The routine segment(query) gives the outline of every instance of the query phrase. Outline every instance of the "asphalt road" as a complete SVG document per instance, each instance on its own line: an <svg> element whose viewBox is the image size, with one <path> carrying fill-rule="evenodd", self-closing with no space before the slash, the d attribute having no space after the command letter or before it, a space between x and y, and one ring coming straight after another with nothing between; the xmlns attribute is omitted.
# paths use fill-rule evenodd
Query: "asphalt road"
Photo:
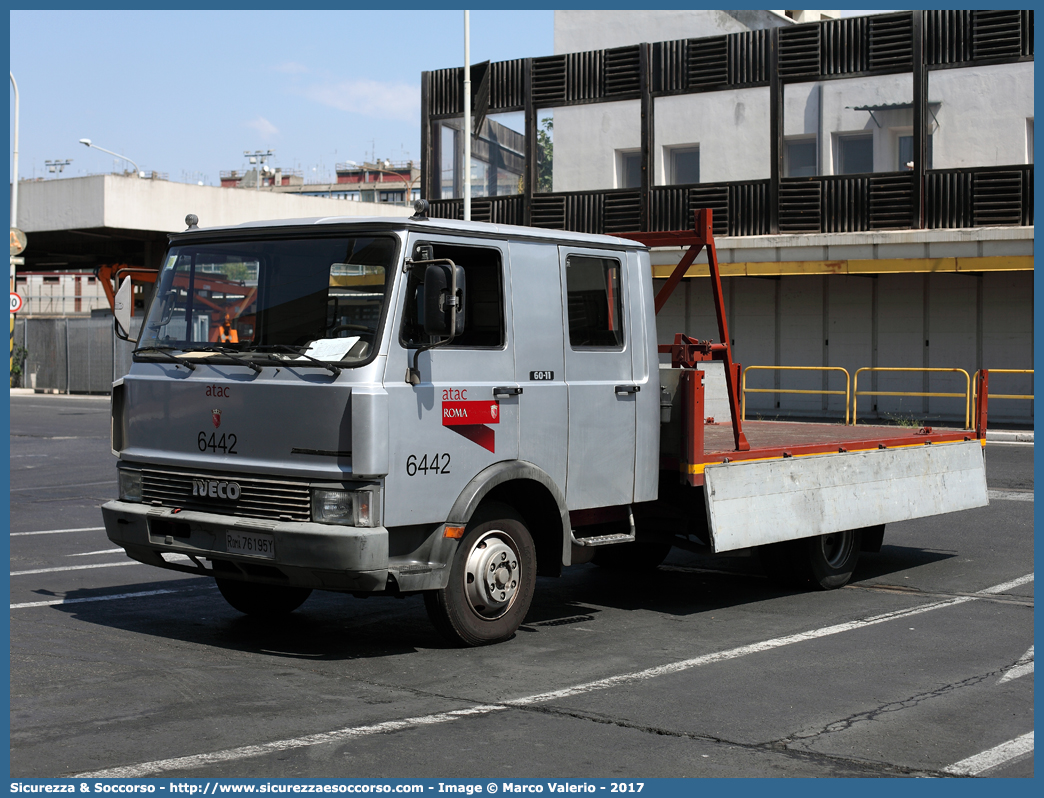
<svg viewBox="0 0 1044 798"><path fill-rule="evenodd" d="M676 550L655 573L624 578L589 564L569 569L562 579L540 579L533 609L513 641L469 651L446 646L429 625L420 597L400 600L315 593L294 615L277 623L248 619L227 606L209 580L151 568L129 560L103 535L99 504L116 494L114 459L109 452L107 399L37 395L11 398L11 776L52 777L84 774L179 777L592 777L843 776L1032 776L1033 690L1033 445L989 444L987 454L990 507L890 526L880 555L864 555L851 586L827 593L793 593L771 588L754 559L702 558Z"/></svg>

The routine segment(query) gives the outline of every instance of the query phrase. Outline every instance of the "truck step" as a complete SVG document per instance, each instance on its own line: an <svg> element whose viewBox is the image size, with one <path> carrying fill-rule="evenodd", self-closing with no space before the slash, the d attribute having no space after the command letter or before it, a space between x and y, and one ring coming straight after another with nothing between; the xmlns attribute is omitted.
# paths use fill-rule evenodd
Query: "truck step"
<svg viewBox="0 0 1044 798"><path fill-rule="evenodd" d="M573 544L581 546L588 547L630 542L634 542L635 538L634 534L628 534L620 533L615 534L578 538L573 535Z"/></svg>

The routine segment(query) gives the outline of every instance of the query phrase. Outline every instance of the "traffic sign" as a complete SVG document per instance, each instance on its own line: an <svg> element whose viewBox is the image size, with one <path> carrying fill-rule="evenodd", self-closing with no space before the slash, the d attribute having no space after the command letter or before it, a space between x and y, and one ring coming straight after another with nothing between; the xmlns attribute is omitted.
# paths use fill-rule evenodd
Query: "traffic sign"
<svg viewBox="0 0 1044 798"><path fill-rule="evenodd" d="M15 292L11 292L10 296L11 302L11 313L17 313L22 309L24 302L23 297L19 294Z"/></svg>
<svg viewBox="0 0 1044 798"><path fill-rule="evenodd" d="M16 227L10 227L10 255L15 256L20 254L26 249L27 243L27 238L25 233Z"/></svg>

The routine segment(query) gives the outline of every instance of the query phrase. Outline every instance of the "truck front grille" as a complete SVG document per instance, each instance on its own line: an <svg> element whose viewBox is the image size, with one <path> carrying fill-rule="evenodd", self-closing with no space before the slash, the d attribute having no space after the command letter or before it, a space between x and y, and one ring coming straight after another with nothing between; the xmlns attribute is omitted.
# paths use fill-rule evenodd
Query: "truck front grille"
<svg viewBox="0 0 1044 798"><path fill-rule="evenodd" d="M310 491L307 483L252 476L149 469L142 469L142 504L208 512L244 517L289 521L310 521ZM239 496L233 499L194 495L193 487L196 480L209 484L213 481L226 484L221 492L228 493L227 483L235 483L239 488Z"/></svg>

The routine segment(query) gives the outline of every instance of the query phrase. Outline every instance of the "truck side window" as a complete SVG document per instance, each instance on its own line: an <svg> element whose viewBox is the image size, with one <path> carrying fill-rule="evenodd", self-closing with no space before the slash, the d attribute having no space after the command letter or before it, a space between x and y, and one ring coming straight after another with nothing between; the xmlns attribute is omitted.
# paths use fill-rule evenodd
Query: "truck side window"
<svg viewBox="0 0 1044 798"><path fill-rule="evenodd" d="M566 260L567 301L570 345L574 348L622 348L624 343L622 308L620 284L620 262L616 259L571 255Z"/></svg>
<svg viewBox="0 0 1044 798"><path fill-rule="evenodd" d="M434 243L434 259L447 258L464 268L466 282L465 305L465 329L463 334L452 341L447 348L499 348L505 345L504 298L501 256L499 250L482 247L459 246ZM407 287L401 338L402 345L413 346L430 343L417 316L416 288L419 276L414 269Z"/></svg>

